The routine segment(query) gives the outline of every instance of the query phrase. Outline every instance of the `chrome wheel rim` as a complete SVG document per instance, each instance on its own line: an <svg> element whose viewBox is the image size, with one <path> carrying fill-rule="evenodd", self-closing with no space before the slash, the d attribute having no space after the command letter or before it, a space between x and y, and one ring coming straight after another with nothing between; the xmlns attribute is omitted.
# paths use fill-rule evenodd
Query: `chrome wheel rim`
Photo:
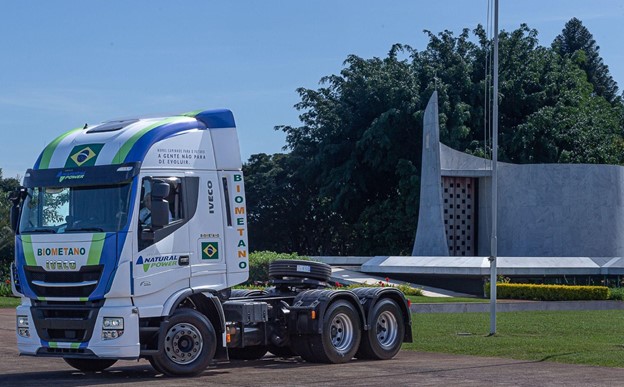
<svg viewBox="0 0 624 387"><path fill-rule="evenodd" d="M196 326L186 323L179 323L169 329L165 337L165 352L168 358L174 363L182 365L188 364L194 361L200 356L203 346L203 337Z"/></svg>
<svg viewBox="0 0 624 387"><path fill-rule="evenodd" d="M396 342L398 335L398 322L395 315L389 311L385 311L381 313L377 319L376 326L376 334L377 340L379 344L382 348L387 349L391 348Z"/></svg>
<svg viewBox="0 0 624 387"><path fill-rule="evenodd" d="M331 342L338 352L346 352L351 349L354 338L354 327L350 317L343 313L339 313L331 320L330 330Z"/></svg>

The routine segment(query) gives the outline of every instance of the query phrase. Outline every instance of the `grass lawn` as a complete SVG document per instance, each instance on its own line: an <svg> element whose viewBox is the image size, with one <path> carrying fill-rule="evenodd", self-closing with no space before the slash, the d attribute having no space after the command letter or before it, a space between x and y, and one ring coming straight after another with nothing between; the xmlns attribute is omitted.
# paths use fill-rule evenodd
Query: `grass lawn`
<svg viewBox="0 0 624 387"><path fill-rule="evenodd" d="M624 367L624 311L618 310L607 311L558 311L506 312L497 314L497 335L488 338L490 323L490 313L413 314L414 343L403 344L403 349L431 352L436 352L542 361L553 361L567 363L620 367Z"/></svg>
<svg viewBox="0 0 624 387"><path fill-rule="evenodd" d="M20 298L12 297L0 297L0 308L13 308L19 305L20 301Z"/></svg>

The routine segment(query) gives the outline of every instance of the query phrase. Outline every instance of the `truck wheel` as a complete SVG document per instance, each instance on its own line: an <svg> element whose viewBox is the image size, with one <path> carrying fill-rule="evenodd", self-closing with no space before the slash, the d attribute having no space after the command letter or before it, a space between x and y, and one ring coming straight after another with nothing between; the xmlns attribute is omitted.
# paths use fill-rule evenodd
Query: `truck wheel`
<svg viewBox="0 0 624 387"><path fill-rule="evenodd" d="M214 328L210 321L202 314L193 309L183 308L175 312L161 329L158 340L161 351L151 359L155 369L171 376L188 376L195 375L203 371L209 364L213 358L216 350L216 336Z"/></svg>
<svg viewBox="0 0 624 387"><path fill-rule="evenodd" d="M63 358L64 361L72 367L81 371L86 372L94 372L101 371L111 366L118 361L115 359L94 359L72 358Z"/></svg>
<svg viewBox="0 0 624 387"><path fill-rule="evenodd" d="M301 357L304 360L308 362L320 362L312 351L310 345L310 338L307 336L298 336L291 338L292 347L295 353Z"/></svg>
<svg viewBox="0 0 624 387"><path fill-rule="evenodd" d="M361 338L361 323L359 315L353 305L345 301L340 300L331 304L325 313L323 324L322 334L310 337L310 350L316 362L331 363L344 363L349 361L355 354L359 346Z"/></svg>
<svg viewBox="0 0 624 387"><path fill-rule="evenodd" d="M269 279L281 279L285 277L306 278L327 282L331 275L331 266L321 262L301 260L277 260L269 263Z"/></svg>
<svg viewBox="0 0 624 387"><path fill-rule="evenodd" d="M160 368L159 364L155 362L152 356L147 356L149 357L146 357L150 364L157 372L157 373L161 373L163 374L165 373L164 369Z"/></svg>
<svg viewBox="0 0 624 387"><path fill-rule="evenodd" d="M267 352L267 347L262 345L258 345L241 348L229 348L228 350L229 358L233 360L257 360L263 357Z"/></svg>
<svg viewBox="0 0 624 387"><path fill-rule="evenodd" d="M371 327L363 336L361 345L356 357L364 359L386 360L390 359L396 355L401 347L405 331L405 327L402 314L400 309L396 302L390 299L381 299L373 308L371 312Z"/></svg>

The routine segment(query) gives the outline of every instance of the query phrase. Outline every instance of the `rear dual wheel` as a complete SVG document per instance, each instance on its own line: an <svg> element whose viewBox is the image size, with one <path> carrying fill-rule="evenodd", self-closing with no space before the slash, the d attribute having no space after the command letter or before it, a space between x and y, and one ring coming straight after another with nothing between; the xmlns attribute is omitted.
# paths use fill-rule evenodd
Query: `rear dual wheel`
<svg viewBox="0 0 624 387"><path fill-rule="evenodd" d="M396 302L390 299L382 299L375 305L371 311L371 328L362 336L362 342L358 351L356 357L364 359L385 360L393 358L400 350L405 332L405 326L401 311Z"/></svg>
<svg viewBox="0 0 624 387"><path fill-rule="evenodd" d="M361 336L361 323L359 315L353 305L346 301L340 300L331 304L326 311L323 321L323 329L321 334L293 337L293 350L305 360L310 362L325 363L344 363L349 361L355 354L360 344Z"/></svg>

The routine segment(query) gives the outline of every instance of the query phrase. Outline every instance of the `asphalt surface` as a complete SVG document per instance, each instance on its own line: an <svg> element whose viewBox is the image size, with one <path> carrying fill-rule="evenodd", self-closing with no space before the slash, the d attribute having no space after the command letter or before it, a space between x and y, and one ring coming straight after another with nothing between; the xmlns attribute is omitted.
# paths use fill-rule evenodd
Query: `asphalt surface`
<svg viewBox="0 0 624 387"><path fill-rule="evenodd" d="M197 386L214 385L237 386L340 386L348 384L355 386L378 386L382 385L407 386L485 386L615 386L624 385L624 368L613 368L570 365L544 361L520 361L504 359L402 351L394 359L387 361L366 361L354 360L346 364L332 365L306 363L298 358L284 359L269 356L257 361L238 361L212 366L199 376L191 378L169 378L155 372L146 361L120 361L104 372L86 374L72 369L62 359L25 357L18 356L15 337L15 311L11 309L0 309L0 386L37 386L54 384L61 386L150 386L155 384L170 386Z"/></svg>

